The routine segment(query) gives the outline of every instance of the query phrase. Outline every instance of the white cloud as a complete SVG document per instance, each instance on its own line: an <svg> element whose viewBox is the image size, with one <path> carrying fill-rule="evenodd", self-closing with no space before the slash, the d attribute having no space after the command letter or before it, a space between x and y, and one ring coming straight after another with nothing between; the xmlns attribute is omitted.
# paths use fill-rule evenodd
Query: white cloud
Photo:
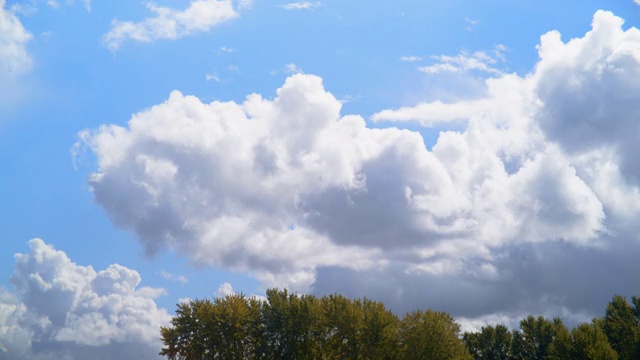
<svg viewBox="0 0 640 360"><path fill-rule="evenodd" d="M480 23L480 21L475 19L471 19L467 17L464 18L464 19L466 23L468 23L470 25L476 25Z"/></svg>
<svg viewBox="0 0 640 360"><path fill-rule="evenodd" d="M32 59L28 54L26 48L26 44L33 37L24 27L16 15L10 10L5 8L6 4L5 0L0 0L0 78L4 75L14 76L25 72L31 68L32 64Z"/></svg>
<svg viewBox="0 0 640 360"><path fill-rule="evenodd" d="M467 25L465 28L465 30L469 31L473 31L473 30L477 24L478 25L480 22L479 20L471 19L467 17L464 18L464 19L467 24Z"/></svg>
<svg viewBox="0 0 640 360"><path fill-rule="evenodd" d="M160 274L161 277L167 280L178 282L185 284L189 281L188 280L185 276L181 275L179 275L165 271L161 271Z"/></svg>
<svg viewBox="0 0 640 360"><path fill-rule="evenodd" d="M455 56L441 55L433 56L437 63L419 68L420 71L428 74L449 73L453 73L480 72L497 75L503 73L495 66L505 61L503 53L506 49L503 45L497 45L491 52L481 51L477 51L471 54L463 52Z"/></svg>
<svg viewBox="0 0 640 360"><path fill-rule="evenodd" d="M532 126L530 121L515 122L514 119L530 117L536 110L538 105L536 98L532 98L531 94L534 90L534 85L529 81L525 81L516 75L505 75L498 78L491 78L486 81L486 96L479 99L464 100L446 103L439 100L421 103L414 106L403 107L398 109L387 109L376 113L370 118L375 122L387 121L400 122L407 122L416 121L426 127L461 121L467 122L472 119L488 118L497 123L510 123L512 127L527 127ZM522 131L527 132L531 130L526 128Z"/></svg>
<svg viewBox="0 0 640 360"><path fill-rule="evenodd" d="M222 284L221 284L217 290L214 295L217 298L224 298L228 296L237 295L237 294L234 290L232 285L230 283L226 282ZM267 301L267 297L260 295L256 295L254 294L249 296L250 298L255 299L261 301ZM247 294L242 294L245 295Z"/></svg>
<svg viewBox="0 0 640 360"><path fill-rule="evenodd" d="M634 0L634 3L638 4L639 6L640 4L640 0Z"/></svg>
<svg viewBox="0 0 640 360"><path fill-rule="evenodd" d="M221 82L221 80L217 74L206 74L205 76L205 80L210 81L212 80L217 82Z"/></svg>
<svg viewBox="0 0 640 360"><path fill-rule="evenodd" d="M282 5L283 8L287 10L312 10L322 6L323 4L320 2L298 1L299 2L289 3L285 5Z"/></svg>
<svg viewBox="0 0 640 360"><path fill-rule="evenodd" d="M72 262L63 251L56 250L39 239L29 240L29 254L15 254L16 264L11 281L14 286L14 294L0 292L0 334L5 333L9 336L0 336L1 358L75 358L86 357L108 359L116 356L130 358L134 356L146 359L155 359L159 346L159 327L168 324L170 317L166 310L157 308L154 298L163 293L162 289L138 287L141 280L140 275L135 271L116 264L97 272L90 266L81 266Z"/></svg>
<svg viewBox="0 0 640 360"><path fill-rule="evenodd" d="M148 3L148 8L157 16L137 22L113 20L111 30L103 38L104 43L112 50L117 50L126 39L142 42L151 42L161 39L174 40L195 33L209 31L212 27L233 19L239 16L233 8L231 0L194 0L183 11L158 6L152 3Z"/></svg>
<svg viewBox="0 0 640 360"><path fill-rule="evenodd" d="M253 7L254 3L254 1L252 0L239 0L238 4L238 8L241 9L250 9Z"/></svg>
<svg viewBox="0 0 640 360"><path fill-rule="evenodd" d="M235 293L231 284L227 282L226 282L222 284L221 284L215 293L215 297L222 298L223 298L230 295L234 295Z"/></svg>
<svg viewBox="0 0 640 360"><path fill-rule="evenodd" d="M481 331L482 327L489 326L495 326L499 324L504 325L511 329L519 329L521 320L533 314L520 311L511 313L496 313L474 318L470 318L460 317L455 320L461 327L461 332L477 332ZM534 315L539 315L549 319L560 316L565 324L571 326L575 324L588 323L594 318L592 314L579 312L575 313L562 307L556 308L549 308L542 312Z"/></svg>
<svg viewBox="0 0 640 360"><path fill-rule="evenodd" d="M228 53L232 53L236 51L236 49L235 48L231 48L224 46L223 47L222 46L218 52L219 54Z"/></svg>
<svg viewBox="0 0 640 360"><path fill-rule="evenodd" d="M470 125L469 134L445 133L430 153L417 133L388 129L368 129L361 117L339 116L340 102L324 90L318 77L300 74L290 77L272 102L251 94L243 104L214 102L208 105L174 91L167 102L135 115L127 128L111 125L100 129L84 140L98 156L100 170L89 180L97 200L117 224L135 230L150 252L166 246L187 254L194 263L248 271L269 286L284 285L303 290L314 282L316 268L333 266L356 269L374 269L389 263L396 255L417 247L424 254L408 262L405 269L426 269L443 254L455 257L474 256L514 239L537 242L560 238L586 244L601 228L602 211L599 202L551 148L530 156L536 145L513 136L501 142L480 138L469 144L465 138L491 124L479 122ZM536 187L540 182L561 193L577 183L576 190L556 199ZM452 254L443 239L458 238L469 254ZM509 177L502 160L523 157L519 171ZM548 177L541 165L557 163L558 171ZM547 215L545 208L560 205L554 217ZM488 147L484 153L470 153L472 147ZM558 216L564 216L564 226L557 225ZM521 137L530 129L523 127ZM515 195L525 191L530 196ZM504 152L500 156L488 151Z"/></svg>
<svg viewBox="0 0 640 360"><path fill-rule="evenodd" d="M251 274L268 286L288 286L296 290L374 297L401 311L419 307L433 307L471 321L497 314L542 313L547 309L575 316L600 312L611 294L627 292L640 268L634 256L640 249L637 226L631 220L640 215L640 163L637 159L637 105L640 101L640 32L636 29L623 30L621 20L603 11L594 16L593 29L583 37L563 43L554 31L542 37L539 62L528 76L493 72L482 98L447 103L435 101L401 109L382 111L372 117L377 121L416 121L443 129L430 150L418 132L393 128L370 128L360 116L341 114L341 105L316 76L301 74L290 76L271 101L253 93L243 102L206 102L174 91L166 102L133 115L126 126L106 125L87 134L81 142L97 155L98 168L89 181L95 198L117 225L134 231L149 253L168 247L187 256L194 264L225 267Z"/></svg>
<svg viewBox="0 0 640 360"><path fill-rule="evenodd" d="M285 67L288 73L293 74L304 73L304 71L294 63L290 63L285 65Z"/></svg>
<svg viewBox="0 0 640 360"><path fill-rule="evenodd" d="M422 58L417 56L404 56L400 58L400 61L407 62L418 62L422 60Z"/></svg>

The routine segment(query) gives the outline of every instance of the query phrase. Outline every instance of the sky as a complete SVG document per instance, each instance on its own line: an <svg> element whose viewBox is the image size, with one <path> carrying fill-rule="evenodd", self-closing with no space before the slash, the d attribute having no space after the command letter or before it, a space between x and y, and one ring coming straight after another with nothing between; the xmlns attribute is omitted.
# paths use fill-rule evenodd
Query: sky
<svg viewBox="0 0 640 360"><path fill-rule="evenodd" d="M640 221L640 30L640 3L636 0L509 1L505 0L299 1L229 0L159 1L91 0L0 0L0 359L159 358L159 327L168 325L177 302L236 293L261 296L272 286L320 296L333 293L382 301L397 313L428 308L450 312L466 331L497 322L513 326L525 315L561 316L569 325L600 316L613 294L640 295Z"/></svg>

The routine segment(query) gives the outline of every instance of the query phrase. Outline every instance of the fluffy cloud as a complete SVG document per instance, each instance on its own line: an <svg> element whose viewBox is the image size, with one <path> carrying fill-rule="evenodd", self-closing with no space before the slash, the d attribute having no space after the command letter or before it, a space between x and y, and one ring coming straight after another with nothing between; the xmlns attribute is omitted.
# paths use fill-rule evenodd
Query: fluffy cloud
<svg viewBox="0 0 640 360"><path fill-rule="evenodd" d="M525 76L499 74L487 80L485 97L452 103L433 102L402 109L386 110L372 116L375 121L413 121L447 128L429 150L419 132L394 128L370 128L361 116L341 115L341 102L325 90L319 77L302 74L291 75L272 100L253 94L243 102L206 102L174 91L166 102L133 115L127 126L109 125L81 133L81 142L98 157L98 170L88 179L96 200L117 225L134 231L150 254L167 247L187 256L194 264L225 267L252 274L268 286L286 286L319 294L337 291L353 296L369 296L386 301L399 311L428 306L450 311L472 325L474 321L528 313L563 314L573 319L586 318L602 310L609 296L637 289L638 262L631 255L640 249L636 227L631 221L640 211L635 104L640 101L640 38L636 29L622 30L622 20L607 12L596 13L590 33L564 44L555 31L543 36L539 47L540 59L533 72Z"/></svg>
<svg viewBox="0 0 640 360"><path fill-rule="evenodd" d="M376 265L380 249L360 247L358 243L335 244L327 234L310 226L309 221L324 222L327 215L320 206L329 205L319 194L334 192L334 198L339 201L352 194L367 198L362 177L357 171L364 160L375 157L384 150L391 156L399 156L400 148L421 146L421 138L398 131L389 131L389 144L380 144L376 138L384 135L366 128L363 118L349 116L340 120L340 103L322 88L321 78L296 74L289 79L273 102L251 94L243 104L215 102L205 105L196 98L173 92L167 102L135 115L128 129L113 125L105 126L93 133L84 133L85 141L98 156L100 169L89 179L95 196L117 224L134 230L144 243L149 254L164 246L186 253L194 263L202 265L228 266L237 270L250 271L272 285L308 286L313 280L314 269L318 266L337 265L358 268ZM393 144L393 137L406 138L405 144ZM130 206L132 200L140 206Z"/></svg>
<svg viewBox="0 0 640 360"><path fill-rule="evenodd" d="M162 39L177 39L198 32L209 31L212 27L235 18L239 16L233 8L232 0L193 0L187 8L181 11L158 6L152 3L148 3L148 8L157 16L137 22L113 20L111 30L103 38L104 43L112 50L117 50L126 39L143 42L150 42ZM241 6L248 6L248 2L242 2Z"/></svg>
<svg viewBox="0 0 640 360"><path fill-rule="evenodd" d="M215 297L222 298L223 298L230 295L234 295L235 293L231 284L227 282L226 282L222 284L221 284L215 293Z"/></svg>
<svg viewBox="0 0 640 360"><path fill-rule="evenodd" d="M159 327L168 324L170 317L166 310L157 308L154 298L163 293L162 289L138 287L141 280L140 275L135 271L116 264L97 272L91 267L80 266L72 262L63 251L56 250L39 239L29 240L29 254L16 254L15 270L11 280L14 286L14 293L0 292L0 359L64 359L97 358L102 359L139 357L145 359L155 358L161 346L159 342Z"/></svg>
<svg viewBox="0 0 640 360"><path fill-rule="evenodd" d="M32 61L26 50L26 44L33 36L25 29L20 21L14 13L10 10L5 8L6 4L6 0L0 0L0 76L6 75L13 76L24 72L30 69L32 65Z"/></svg>

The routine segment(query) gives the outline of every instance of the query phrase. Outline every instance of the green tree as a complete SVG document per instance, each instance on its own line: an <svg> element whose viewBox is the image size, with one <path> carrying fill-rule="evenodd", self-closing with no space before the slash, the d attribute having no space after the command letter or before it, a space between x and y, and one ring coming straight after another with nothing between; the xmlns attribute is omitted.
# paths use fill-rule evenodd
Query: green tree
<svg viewBox="0 0 640 360"><path fill-rule="evenodd" d="M365 298L361 304L363 316L363 320L362 329L360 334L361 354L361 358L365 360L380 360L395 359L399 350L398 347L398 329L399 319L390 311L386 309L383 303L373 301Z"/></svg>
<svg viewBox="0 0 640 360"><path fill-rule="evenodd" d="M196 300L186 303L182 303L177 305L176 315L172 319L172 327L161 327L161 336L165 346L159 354L166 356L171 360L203 360L214 359L213 355L210 351L209 336L207 329L207 323L213 310L213 304L208 300Z"/></svg>
<svg viewBox="0 0 640 360"><path fill-rule="evenodd" d="M507 360L511 359L511 345L512 335L506 326L501 325L491 326L482 327L481 331L476 333L465 333L462 338L468 348L470 353L475 360Z"/></svg>
<svg viewBox="0 0 640 360"><path fill-rule="evenodd" d="M512 337L512 353L514 359L531 360L543 360L547 359L550 346L557 332L562 331L567 329L559 318L550 321L541 316L537 317L530 316L520 321L520 331L514 331Z"/></svg>
<svg viewBox="0 0 640 360"><path fill-rule="evenodd" d="M215 298L211 312L205 313L196 313L197 319L206 324L208 351L217 359L241 360L260 356L263 350L260 314L261 306L259 300L248 298L243 295L229 295L223 298Z"/></svg>
<svg viewBox="0 0 640 360"><path fill-rule="evenodd" d="M267 304L263 310L263 317L266 341L268 345L267 358L297 359L299 354L298 344L298 340L301 336L293 324L294 319L293 316L292 304L296 299L296 294L290 294L287 290L271 289L266 291L267 299Z"/></svg>
<svg viewBox="0 0 640 360"><path fill-rule="evenodd" d="M267 303L263 309L263 317L266 341L268 345L267 358L296 359L322 359L322 347L326 340L326 332L322 325L322 312L320 300L313 296L291 294L287 290L269 289L267 293Z"/></svg>
<svg viewBox="0 0 640 360"><path fill-rule="evenodd" d="M361 302L357 301L354 302L341 295L335 294L334 295L326 296L321 299L321 304L323 315L323 324L326 330L327 335L323 353L325 358L334 359L359 359L361 350L360 341L359 342L363 324L363 313Z"/></svg>
<svg viewBox="0 0 640 360"><path fill-rule="evenodd" d="M620 359L640 359L638 352L638 343L640 339L640 300L636 297L632 297L633 308L623 296L615 295L607 306L603 323L603 329L611 346L617 353Z"/></svg>
<svg viewBox="0 0 640 360"><path fill-rule="evenodd" d="M409 360L419 359L426 360L472 359L464 343L460 338L460 327L449 314L430 310L425 311L419 310L405 314L400 324L399 335L401 347L401 358Z"/></svg>
<svg viewBox="0 0 640 360"><path fill-rule="evenodd" d="M551 360L570 360L574 359L574 352L571 333L565 326L561 326L556 329L556 333L554 338L549 346L548 353L548 358Z"/></svg>
<svg viewBox="0 0 640 360"><path fill-rule="evenodd" d="M594 319L592 323L583 323L573 329L570 333L565 329L558 332L550 347L549 354L549 360L617 360L619 355L612 349L602 328L602 320L598 319Z"/></svg>
<svg viewBox="0 0 640 360"><path fill-rule="evenodd" d="M619 358L617 354L610 345L604 332L598 322L600 320L594 320L594 322L590 324L582 324L572 330L571 334L573 349L573 359L598 360L615 360Z"/></svg>

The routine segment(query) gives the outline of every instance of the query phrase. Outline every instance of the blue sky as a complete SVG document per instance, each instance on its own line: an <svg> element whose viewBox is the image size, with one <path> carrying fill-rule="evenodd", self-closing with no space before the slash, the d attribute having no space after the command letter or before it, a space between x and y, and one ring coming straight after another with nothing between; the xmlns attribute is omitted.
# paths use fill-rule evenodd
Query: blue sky
<svg viewBox="0 0 640 360"><path fill-rule="evenodd" d="M218 290L260 295L272 285L320 295L336 291L383 300L398 312L422 306L449 311L468 329L496 321L510 322L525 314L562 315L575 322L597 315L613 293L638 294L640 280L629 275L640 270L628 254L640 248L636 221L640 208L640 166L636 158L640 64L640 6L633 1L343 1L299 2L201 0L197 1L0 0L0 227L3 231L0 255L0 324L13 332L0 341L0 359L58 357L60 350L72 358L81 351L129 355L123 339L133 339L153 349L140 356L154 358L158 346L153 327L164 322L180 299L213 296ZM116 292L124 305L142 297L150 328L138 334L119 322L105 325L111 335L93 338L69 337L69 331L83 325L78 303ZM35 300L65 293L74 299L58 315L42 310ZM94 285L104 276L128 291L105 290ZM62 320L38 329L23 324L29 318ZM69 287L70 273L85 280L86 287ZM473 305L461 303L461 297L479 299ZM105 307L87 312L104 317Z"/></svg>

